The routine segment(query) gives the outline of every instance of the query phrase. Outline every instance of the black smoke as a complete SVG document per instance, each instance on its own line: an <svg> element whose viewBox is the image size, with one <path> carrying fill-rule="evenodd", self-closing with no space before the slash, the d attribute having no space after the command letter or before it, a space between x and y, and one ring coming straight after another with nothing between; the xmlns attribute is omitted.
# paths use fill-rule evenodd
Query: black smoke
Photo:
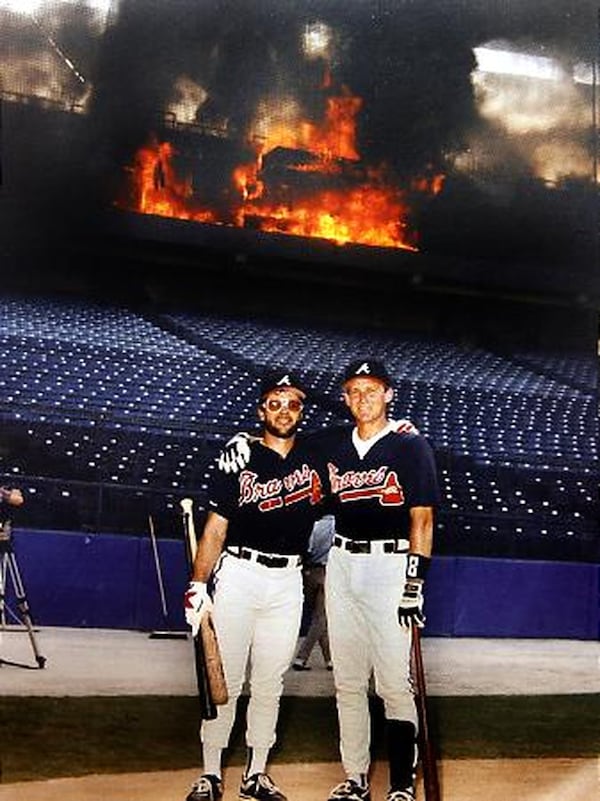
<svg viewBox="0 0 600 801"><path fill-rule="evenodd" d="M185 76L203 88L207 99L198 110L199 118L226 120L228 135L243 140L251 131L257 109L264 98L293 97L315 123L322 119L324 95L346 88L364 100L358 120L358 149L366 164L388 163L401 178L445 166L448 153L463 150L474 133L485 138L488 124L480 118L471 77L475 63L473 48L491 41L502 41L516 49L557 58L566 66L594 59L597 34L596 4L590 0L378 0L262 0L255 2L228 0L114 0L105 29L88 13L80 14L86 4L47 3L39 14L42 27L26 15L11 17L10 41L0 37L1 52L6 60L20 48L34 63L36 55L50 52L44 28L85 77L92 91L88 114L67 132L52 133L41 153L33 141L16 145L24 163L28 152L35 152L38 172L53 162L51 202L69 195L80 218L110 203L134 154L158 125L166 106L173 98L178 78ZM325 22L334 34L328 58L308 59L302 50L302 33L307 23ZM64 82L72 93L81 90L72 72L64 68ZM504 160L518 164L509 138L502 143ZM430 242L444 248L444 237L429 236ZM323 89L325 75L332 81L328 90Z"/></svg>

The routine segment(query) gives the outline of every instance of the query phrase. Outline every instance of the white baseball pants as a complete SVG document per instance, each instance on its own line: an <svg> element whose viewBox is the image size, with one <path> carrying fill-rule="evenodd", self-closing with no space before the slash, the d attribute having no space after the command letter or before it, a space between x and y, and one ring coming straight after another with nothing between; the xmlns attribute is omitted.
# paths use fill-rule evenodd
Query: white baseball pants
<svg viewBox="0 0 600 801"><path fill-rule="evenodd" d="M225 553L216 575L213 616L229 693L228 703L217 707L218 712L216 720L202 722L201 739L205 746L213 748L227 748L236 712L236 704L244 683L249 664L250 695L247 712L246 731L246 742L249 748L271 748L275 741L280 698L283 687L283 677L293 658L299 634L302 610L302 576L300 567L273 568L245 560Z"/></svg>
<svg viewBox="0 0 600 801"><path fill-rule="evenodd" d="M350 553L338 547L331 547L326 574L326 604L340 731L340 748L342 763L347 775L367 773L370 762L370 720L368 694L371 673L374 677L376 693L383 699L386 719L410 721L417 727L418 721L410 675L411 633L398 624L397 610L404 583L407 554L366 553Z"/></svg>

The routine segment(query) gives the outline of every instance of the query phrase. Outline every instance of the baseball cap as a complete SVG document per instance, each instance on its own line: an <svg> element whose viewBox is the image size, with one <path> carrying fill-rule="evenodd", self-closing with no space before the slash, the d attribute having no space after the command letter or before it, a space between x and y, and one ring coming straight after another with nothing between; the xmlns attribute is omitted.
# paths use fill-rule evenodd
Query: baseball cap
<svg viewBox="0 0 600 801"><path fill-rule="evenodd" d="M302 382L297 374L285 368L271 370L263 375L260 386L260 397L262 398L272 391L279 389L287 389L292 388L299 392L304 397L306 397L306 391L303 386Z"/></svg>
<svg viewBox="0 0 600 801"><path fill-rule="evenodd" d="M387 387L392 386L392 380L387 371L383 363L379 360L366 358L354 361L346 368L344 375L343 384L353 378L369 377L381 380Z"/></svg>

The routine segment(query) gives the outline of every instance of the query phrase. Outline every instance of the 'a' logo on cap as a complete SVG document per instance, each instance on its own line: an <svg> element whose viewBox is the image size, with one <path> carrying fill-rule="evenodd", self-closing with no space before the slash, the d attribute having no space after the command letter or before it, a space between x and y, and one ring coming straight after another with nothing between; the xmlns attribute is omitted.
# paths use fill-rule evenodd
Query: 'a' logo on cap
<svg viewBox="0 0 600 801"><path fill-rule="evenodd" d="M370 374L370 367L368 362L363 362L358 368L355 372L356 375L363 374Z"/></svg>
<svg viewBox="0 0 600 801"><path fill-rule="evenodd" d="M277 382L277 386L283 386L281 385L291 386L291 382L290 378L288 374L286 374L278 381Z"/></svg>

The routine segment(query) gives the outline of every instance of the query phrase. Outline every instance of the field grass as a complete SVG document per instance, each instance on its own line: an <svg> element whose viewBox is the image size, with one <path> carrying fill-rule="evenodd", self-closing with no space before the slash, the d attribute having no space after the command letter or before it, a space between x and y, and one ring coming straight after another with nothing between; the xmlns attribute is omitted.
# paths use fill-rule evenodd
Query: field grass
<svg viewBox="0 0 600 801"><path fill-rule="evenodd" d="M112 773L191 768L199 765L197 705L194 698L157 696L95 697L7 697L0 699L0 780L4 783L27 780L99 773ZM430 700L431 726L440 758L590 757L600 754L600 695L435 697ZM283 697L278 730L279 742L272 755L272 762L338 761L337 724L334 698ZM243 716L246 700L241 698L227 763L240 765L244 760ZM384 755L384 731L382 707L375 698L372 707L374 757Z"/></svg>

